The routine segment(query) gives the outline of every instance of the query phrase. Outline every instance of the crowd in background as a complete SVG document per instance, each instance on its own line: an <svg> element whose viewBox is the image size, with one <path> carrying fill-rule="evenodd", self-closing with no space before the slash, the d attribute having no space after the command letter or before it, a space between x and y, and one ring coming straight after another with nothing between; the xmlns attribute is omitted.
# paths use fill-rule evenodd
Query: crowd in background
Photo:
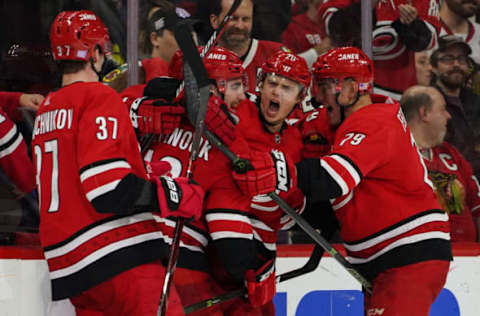
<svg viewBox="0 0 480 316"><path fill-rule="evenodd" d="M404 1L372 0L373 14L373 58L375 65L375 91L405 105L412 115L405 115L421 128L412 129L418 143L442 205L450 215L455 226L452 232L453 241L478 241L480 194L478 179L480 172L480 49L480 27L478 23L480 4L476 1L444 0L440 3L425 0L416 2ZM126 87L126 74L120 65L126 60L126 1L70 1L51 1L47 4L35 3L25 14L24 21L28 21L23 28L11 27L11 34L2 26L0 74L0 90L19 92L8 106L16 110L8 112L5 104L0 104L7 114L0 112L0 133L0 163L18 148L16 144L25 142L28 149L31 138L31 121L41 96L58 87L58 78L52 75L55 65L49 53L48 32L49 23L59 10L90 9L101 17L109 29L113 44L114 57L105 74L119 68L120 76L108 77L104 80L121 93ZM305 58L310 67L322 53L333 47L360 45L360 2L345 0L298 0L293 3L289 0L255 0L252 30L238 28L238 38L244 37L271 42L268 47L285 47ZM179 16L191 16L199 21L194 26L200 43L205 43L218 23L217 1L206 0L188 1L145 0L140 2L139 16L140 20L139 51L144 63L155 63L154 73L140 73L142 83L155 76L155 69L162 72L178 48L167 27L158 29L150 23L154 17L163 17L173 6ZM32 185L24 185L25 181L33 182L35 176L28 160L19 162L32 155L24 147L14 164L0 164L0 244L12 244L32 241L25 232L35 231L38 220L34 204L37 195ZM3 22L17 25L13 18L23 13L18 5L1 1ZM248 41L246 46L236 43L221 43L241 57L244 64L249 62L251 47L256 41ZM430 86L431 100L411 99L406 91L413 85ZM446 134L437 128L440 120L448 120ZM431 106L443 103L447 112L432 110ZM304 110L318 106L312 94L312 103L304 105ZM331 124L335 125L336 114L329 108ZM255 68L248 83L255 85ZM28 111L18 112L16 107L29 107ZM46 13L43 20L38 16L38 12ZM34 98L29 104L24 97ZM17 179L19 174L30 179ZM26 170L30 170L30 175L22 174ZM153 39L151 31L158 32ZM412 102L418 107L412 110ZM427 104L423 110L417 109Z"/></svg>

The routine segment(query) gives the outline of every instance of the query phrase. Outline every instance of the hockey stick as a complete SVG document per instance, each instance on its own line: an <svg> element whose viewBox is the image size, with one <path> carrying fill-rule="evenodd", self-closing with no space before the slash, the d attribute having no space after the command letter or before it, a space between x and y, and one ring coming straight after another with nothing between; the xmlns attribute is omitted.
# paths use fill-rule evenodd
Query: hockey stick
<svg viewBox="0 0 480 316"><path fill-rule="evenodd" d="M200 53L200 57L204 58L203 57L208 54L212 47L216 44L218 40L225 30L225 27L232 15L237 9L241 5L242 0L235 0L220 24L218 28L214 31ZM141 153L144 154L151 144L155 136L154 134L147 134L141 142ZM184 89L184 80L179 86L176 92L177 98L181 94ZM192 116L195 113L191 113Z"/></svg>
<svg viewBox="0 0 480 316"><path fill-rule="evenodd" d="M209 95L209 82L207 74L192 37L190 29L188 24L181 22L175 27L174 32L175 37L183 53L184 71L184 78L187 108L193 108L197 109L195 117L195 128L192 139L191 151L187 169L187 178L191 179L193 174L192 171L193 163L198 156L207 107ZM170 250L161 299L157 314L162 316L166 315L170 285L172 281L178 257L181 237L185 220L184 218L178 218L176 222L172 243ZM190 121L194 118L188 113Z"/></svg>
<svg viewBox="0 0 480 316"><path fill-rule="evenodd" d="M346 269L348 273L358 281L366 290L371 295L371 283L357 271L353 265L349 262L320 234L304 219L282 199L276 193L272 192L267 195L279 205L282 210L292 218L311 238L337 261L341 265ZM227 147L223 143L218 137L206 129L204 131L204 135L208 141L214 145L231 160L234 165L240 169L245 167L250 164L247 160L240 158Z"/></svg>
<svg viewBox="0 0 480 316"><path fill-rule="evenodd" d="M276 277L276 282L280 283L291 279L308 273L314 271L318 266L321 258L323 254L323 249L316 244L309 259L305 264L305 265L297 269L283 273ZM217 296L192 304L184 308L185 314L193 313L199 310L208 308L214 305L220 304L233 299L239 297L246 295L247 293L246 289L238 289L222 295Z"/></svg>

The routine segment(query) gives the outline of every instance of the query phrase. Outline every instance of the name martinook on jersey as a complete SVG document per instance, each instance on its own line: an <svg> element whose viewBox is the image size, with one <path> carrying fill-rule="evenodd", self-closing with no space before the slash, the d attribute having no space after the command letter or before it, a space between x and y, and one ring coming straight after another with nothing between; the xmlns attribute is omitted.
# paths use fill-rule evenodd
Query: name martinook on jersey
<svg viewBox="0 0 480 316"><path fill-rule="evenodd" d="M181 128L176 128L170 135L166 135L161 141L166 144L170 145L174 147L178 147L181 150L186 150L191 151L192 142L193 138L193 131L185 130ZM198 158L205 159L203 160L208 161L209 156L208 155L209 151L212 147L207 140L202 137L200 143L200 148Z"/></svg>

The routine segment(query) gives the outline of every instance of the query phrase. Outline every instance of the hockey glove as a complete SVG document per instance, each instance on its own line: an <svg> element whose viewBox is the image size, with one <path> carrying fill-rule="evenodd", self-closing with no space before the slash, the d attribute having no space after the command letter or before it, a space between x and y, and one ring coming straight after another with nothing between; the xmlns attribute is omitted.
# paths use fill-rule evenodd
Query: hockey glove
<svg viewBox="0 0 480 316"><path fill-rule="evenodd" d="M153 181L156 183L157 189L157 194L161 217L174 217L193 218L197 220L201 217L203 206L204 191L200 186L191 182L186 177L179 177L174 179L166 176L162 176L160 177L154 177Z"/></svg>
<svg viewBox="0 0 480 316"><path fill-rule="evenodd" d="M303 158L318 158L329 153L332 141L332 134L330 128L326 109L322 107L319 110L311 112L308 116L298 123L303 138L304 146L302 153Z"/></svg>
<svg viewBox="0 0 480 316"><path fill-rule="evenodd" d="M185 112L184 108L179 105L167 102L163 99L144 99L140 102L134 101L130 111L133 126L136 128L140 135L152 134L159 135L167 135L172 133L179 125L183 115Z"/></svg>
<svg viewBox="0 0 480 316"><path fill-rule="evenodd" d="M207 109L205 121L207 127L209 131L213 133L222 140L227 147L231 145L235 139L235 126L231 117L223 100L215 96L210 96Z"/></svg>
<svg viewBox="0 0 480 316"><path fill-rule="evenodd" d="M256 270L247 270L245 274L245 281L248 295L248 299L250 303L253 307L259 307L264 305L272 301L274 297L276 292L275 265L273 258L264 264L260 269Z"/></svg>
<svg viewBox="0 0 480 316"><path fill-rule="evenodd" d="M272 150L272 153L262 152L252 152L249 154L241 154L238 156L251 162L244 167L240 168L234 162L234 168L232 175L241 191L246 195L252 197L258 195L267 194L273 192L288 192L292 187L296 186L296 175L295 166L285 154L277 150Z"/></svg>

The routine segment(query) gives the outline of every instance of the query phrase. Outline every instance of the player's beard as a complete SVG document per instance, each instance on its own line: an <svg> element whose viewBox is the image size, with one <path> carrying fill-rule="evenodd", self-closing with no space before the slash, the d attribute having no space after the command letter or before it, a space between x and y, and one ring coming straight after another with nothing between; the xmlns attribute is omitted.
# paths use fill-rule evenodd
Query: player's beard
<svg viewBox="0 0 480 316"><path fill-rule="evenodd" d="M460 88L464 86L466 78L466 74L460 69L456 68L452 70L441 74L439 79L445 87L452 90ZM453 76L456 74L462 75L460 76Z"/></svg>
<svg viewBox="0 0 480 316"><path fill-rule="evenodd" d="M223 34L222 33L221 39L224 44L226 48L231 49L240 48L244 46L248 41L250 38L251 32L248 30L244 29L240 29L233 27L228 27Z"/></svg>

